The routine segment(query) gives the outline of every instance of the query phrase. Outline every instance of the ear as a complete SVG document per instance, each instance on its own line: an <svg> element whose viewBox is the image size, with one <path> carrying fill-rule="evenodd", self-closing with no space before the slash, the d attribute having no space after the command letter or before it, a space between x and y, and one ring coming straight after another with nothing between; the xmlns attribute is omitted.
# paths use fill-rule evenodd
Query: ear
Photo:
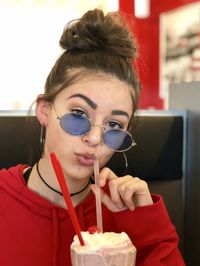
<svg viewBox="0 0 200 266"><path fill-rule="evenodd" d="M41 100L37 100L36 107L35 111L37 118L42 126L47 126L48 122L49 111L51 110L51 104L48 102Z"/></svg>

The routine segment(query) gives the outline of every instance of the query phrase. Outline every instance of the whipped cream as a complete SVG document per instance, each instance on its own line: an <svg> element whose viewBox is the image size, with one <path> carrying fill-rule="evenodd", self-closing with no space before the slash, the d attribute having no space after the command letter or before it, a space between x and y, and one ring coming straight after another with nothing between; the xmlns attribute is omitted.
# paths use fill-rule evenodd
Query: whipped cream
<svg viewBox="0 0 200 266"><path fill-rule="evenodd" d="M127 234L123 232L121 233L108 232L102 233L95 232L93 235L88 232L82 232L82 236L84 240L84 246L81 245L77 236L74 237L74 240L70 247L71 251L71 258L72 266L92 266L96 265L107 266L135 266L136 256L136 249L129 238Z"/></svg>
<svg viewBox="0 0 200 266"><path fill-rule="evenodd" d="M96 250L101 248L105 248L121 246L130 246L130 244L132 244L128 236L125 232L119 233L110 232L100 233L95 232L94 234L90 234L89 232L81 232L84 240L84 244L83 249L87 247L87 249L90 248L90 250ZM73 248L80 246L80 243L78 237L76 236L78 235L74 236L74 240L71 246Z"/></svg>

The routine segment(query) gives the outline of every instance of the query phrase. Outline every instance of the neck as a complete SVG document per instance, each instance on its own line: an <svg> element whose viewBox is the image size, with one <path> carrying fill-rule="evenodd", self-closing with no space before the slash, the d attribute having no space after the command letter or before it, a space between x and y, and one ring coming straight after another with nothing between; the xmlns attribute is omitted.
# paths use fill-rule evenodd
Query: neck
<svg viewBox="0 0 200 266"><path fill-rule="evenodd" d="M59 190L55 189L54 187L47 183L47 182L42 176L39 170L39 166L37 161L36 166L37 173L40 178L45 185L50 189L61 196L63 196L63 193ZM71 197L79 194L85 191L89 185L90 183L90 179L89 179L87 184L82 188L79 190L75 192L71 193L70 194Z"/></svg>
<svg viewBox="0 0 200 266"><path fill-rule="evenodd" d="M52 176L52 173L48 174L44 170L40 169L40 167L39 163L35 163L37 164L34 166L28 182L28 187L33 190L40 194L42 196L48 199L54 203L60 205L66 209L66 205L64 201L62 192L61 191L56 177L53 175L56 180L57 181L53 182L47 178L45 179L46 176ZM78 204L87 196L90 191L90 178L85 182L81 182L81 180L77 180L78 185L79 183L79 188L76 190L70 193L74 207ZM80 188L80 183L84 184ZM48 167L45 169L49 169Z"/></svg>

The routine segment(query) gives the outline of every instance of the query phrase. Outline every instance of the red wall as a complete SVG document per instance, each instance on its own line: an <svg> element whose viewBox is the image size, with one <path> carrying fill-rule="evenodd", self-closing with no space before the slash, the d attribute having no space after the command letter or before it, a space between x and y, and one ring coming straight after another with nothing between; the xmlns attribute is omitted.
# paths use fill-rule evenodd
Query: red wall
<svg viewBox="0 0 200 266"><path fill-rule="evenodd" d="M131 19L132 28L133 32L136 37L138 44L139 57L137 63L140 77L143 88L142 89L140 101L139 106L142 109L152 108L159 109L163 109L163 101L159 97L159 17L160 13L168 11L181 6L187 4L194 2L199 2L199 0L169 0L165 1L161 0L150 0L150 16L146 19L138 19L134 17L134 0L119 0L119 8L121 12L126 14L130 22Z"/></svg>

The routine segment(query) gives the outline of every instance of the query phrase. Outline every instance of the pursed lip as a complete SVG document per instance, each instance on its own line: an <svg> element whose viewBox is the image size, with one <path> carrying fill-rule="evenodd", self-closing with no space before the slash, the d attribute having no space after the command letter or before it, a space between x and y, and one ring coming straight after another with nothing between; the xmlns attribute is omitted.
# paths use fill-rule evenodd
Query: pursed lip
<svg viewBox="0 0 200 266"><path fill-rule="evenodd" d="M79 163L84 166L92 166L94 165L94 161L96 157L95 158L94 154L84 153L76 153L76 156Z"/></svg>

